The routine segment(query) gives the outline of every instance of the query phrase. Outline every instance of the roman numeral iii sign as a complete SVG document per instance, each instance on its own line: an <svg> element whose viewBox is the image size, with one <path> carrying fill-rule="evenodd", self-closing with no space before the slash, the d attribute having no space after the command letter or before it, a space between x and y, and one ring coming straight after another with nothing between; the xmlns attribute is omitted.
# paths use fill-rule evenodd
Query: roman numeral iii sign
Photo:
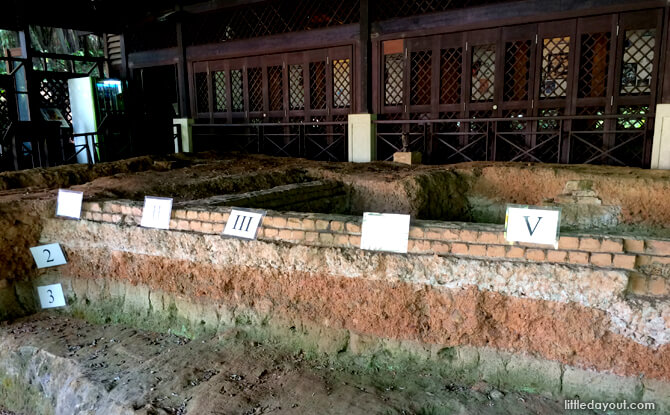
<svg viewBox="0 0 670 415"><path fill-rule="evenodd" d="M558 242L560 225L560 208L545 208L528 206L508 205L507 209L505 227L505 237L508 242L526 242L547 245L558 246Z"/></svg>
<svg viewBox="0 0 670 415"><path fill-rule="evenodd" d="M253 211L233 209L230 214L229 218L224 229L223 234L225 235L249 239L256 239L258 229L266 212L264 211Z"/></svg>

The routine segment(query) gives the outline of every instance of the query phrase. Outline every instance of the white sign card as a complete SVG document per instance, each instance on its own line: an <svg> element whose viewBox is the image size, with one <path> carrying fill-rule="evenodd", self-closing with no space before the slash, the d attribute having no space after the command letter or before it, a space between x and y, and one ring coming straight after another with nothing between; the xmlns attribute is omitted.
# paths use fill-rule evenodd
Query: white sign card
<svg viewBox="0 0 670 415"><path fill-rule="evenodd" d="M56 215L57 216L67 217L76 219L80 219L83 197L83 192L61 189L59 189L58 193Z"/></svg>
<svg viewBox="0 0 670 415"><path fill-rule="evenodd" d="M53 284L51 285L41 286L37 287L38 295L40 302L41 308L45 309L48 308L62 307L66 305L65 299L62 288L61 284Z"/></svg>
<svg viewBox="0 0 670 415"><path fill-rule="evenodd" d="M173 199L169 198L145 196L145 200L142 214L141 223L140 223L142 227L162 229L169 229Z"/></svg>
<svg viewBox="0 0 670 415"><path fill-rule="evenodd" d="M560 208L550 208L526 206L514 205L507 205L506 219L505 224L505 237L508 242L523 242L547 245L558 246L561 212Z"/></svg>
<svg viewBox="0 0 670 415"><path fill-rule="evenodd" d="M63 251L58 243L44 245L30 248L31 253L38 268L43 268L67 264Z"/></svg>
<svg viewBox="0 0 670 415"><path fill-rule="evenodd" d="M229 218L226 223L223 233L225 235L249 239L256 239L258 230L267 211L255 211L240 209L232 209Z"/></svg>
<svg viewBox="0 0 670 415"><path fill-rule="evenodd" d="M410 215L365 212L363 216L362 227L361 245L360 248L366 250L385 251L399 253L407 253L410 219Z"/></svg>

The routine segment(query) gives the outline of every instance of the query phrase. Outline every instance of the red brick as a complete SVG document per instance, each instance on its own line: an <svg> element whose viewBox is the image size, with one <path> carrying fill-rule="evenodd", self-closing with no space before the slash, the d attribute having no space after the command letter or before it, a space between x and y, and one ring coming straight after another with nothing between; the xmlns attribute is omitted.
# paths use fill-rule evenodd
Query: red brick
<svg viewBox="0 0 670 415"><path fill-rule="evenodd" d="M213 230L212 228L213 233L217 234L221 234L223 232L224 228L224 224L220 223L215 223L213 226Z"/></svg>
<svg viewBox="0 0 670 415"><path fill-rule="evenodd" d="M178 227L178 220L172 219L171 219L169 224L169 228L172 229L177 229Z"/></svg>
<svg viewBox="0 0 670 415"><path fill-rule="evenodd" d="M189 221L185 220L178 220L177 223L177 227L175 227L179 230L189 230Z"/></svg>
<svg viewBox="0 0 670 415"><path fill-rule="evenodd" d="M269 238L275 238L278 236L279 232L279 230L274 228L265 228L264 227L263 232L264 237Z"/></svg>
<svg viewBox="0 0 670 415"><path fill-rule="evenodd" d="M308 242L315 242L317 241L319 236L318 232L306 232L305 235L305 240Z"/></svg>
<svg viewBox="0 0 670 415"><path fill-rule="evenodd" d="M202 231L202 223L199 221L193 220L189 222L189 228L191 231L200 232Z"/></svg>
<svg viewBox="0 0 670 415"><path fill-rule="evenodd" d="M612 264L612 255L608 253L592 253L590 259L591 264L596 266L603 267L610 267Z"/></svg>
<svg viewBox="0 0 670 415"><path fill-rule="evenodd" d="M198 220L205 222L208 222L210 219L210 212L206 211L202 211L198 212Z"/></svg>
<svg viewBox="0 0 670 415"><path fill-rule="evenodd" d="M330 221L317 219L315 222L315 226L317 230L328 230L329 226L329 222Z"/></svg>
<svg viewBox="0 0 670 415"><path fill-rule="evenodd" d="M575 250L579 248L579 239L578 237L566 236L561 236L559 239L559 243L558 245L559 249L571 250Z"/></svg>
<svg viewBox="0 0 670 415"><path fill-rule="evenodd" d="M196 211L190 210L186 212L186 219L192 220L196 220L198 216L198 212Z"/></svg>
<svg viewBox="0 0 670 415"><path fill-rule="evenodd" d="M616 253L623 252L623 240L621 239L603 239L602 243L601 244L601 251L605 252L609 252Z"/></svg>
<svg viewBox="0 0 670 415"><path fill-rule="evenodd" d="M548 250L547 253L547 261L554 262L562 263L567 261L567 253L566 251L556 250Z"/></svg>
<svg viewBox="0 0 670 415"><path fill-rule="evenodd" d="M361 236L357 235L350 235L348 236L349 240L349 244L353 247L360 247L361 241Z"/></svg>
<svg viewBox="0 0 670 415"><path fill-rule="evenodd" d="M438 254L446 254L450 252L451 248L449 244L444 242L437 241L433 241L431 242L430 243L430 250L435 253Z"/></svg>
<svg viewBox="0 0 670 415"><path fill-rule="evenodd" d="M325 245L330 246L333 244L334 240L334 235L329 233L320 233L319 236L319 241L320 243Z"/></svg>
<svg viewBox="0 0 670 415"><path fill-rule="evenodd" d="M633 273L629 278L629 291L634 294L641 295L647 295L648 291L647 287L648 279L642 275Z"/></svg>
<svg viewBox="0 0 670 415"><path fill-rule="evenodd" d="M187 211L182 209L178 209L173 211L174 217L178 219L186 219Z"/></svg>
<svg viewBox="0 0 670 415"><path fill-rule="evenodd" d="M486 256L487 249L487 245L468 244L468 254L472 256L477 256L481 257Z"/></svg>
<svg viewBox="0 0 670 415"><path fill-rule="evenodd" d="M502 242L503 241L503 237L502 232L495 232L483 231L481 232L480 232L478 241L481 243L492 244L497 244Z"/></svg>
<svg viewBox="0 0 670 415"><path fill-rule="evenodd" d="M459 238L461 241L468 242L476 242L478 239L478 231L470 230L464 229L466 230L461 230L459 234Z"/></svg>
<svg viewBox="0 0 670 415"><path fill-rule="evenodd" d="M624 250L627 252L640 252L638 253L644 252L644 240L630 239L624 239L623 246L624 244Z"/></svg>
<svg viewBox="0 0 670 415"><path fill-rule="evenodd" d="M277 237L278 239L285 240L291 240L291 231L286 229L280 229L278 234Z"/></svg>
<svg viewBox="0 0 670 415"><path fill-rule="evenodd" d="M451 246L451 253L456 254L466 254L468 251L468 247L466 244L462 243L452 243Z"/></svg>
<svg viewBox="0 0 670 415"><path fill-rule="evenodd" d="M102 216L102 221L105 222L112 222L112 214L108 213L103 213Z"/></svg>
<svg viewBox="0 0 670 415"><path fill-rule="evenodd" d="M330 224L330 230L334 231L335 232L340 232L344 231L344 222L340 221L331 221Z"/></svg>
<svg viewBox="0 0 670 415"><path fill-rule="evenodd" d="M210 212L210 221L214 222L215 223L222 223L224 219L223 216L224 215L220 212Z"/></svg>
<svg viewBox="0 0 670 415"><path fill-rule="evenodd" d="M337 234L339 235L335 235L334 240L335 245L347 247L349 246L349 240L348 235L344 234Z"/></svg>
<svg viewBox="0 0 670 415"><path fill-rule="evenodd" d="M588 264L589 260L589 253L586 252L570 251L568 255L569 259L569 262L573 264Z"/></svg>
<svg viewBox="0 0 670 415"><path fill-rule="evenodd" d="M285 217L276 216L272 216L270 217L266 217L264 221L265 222L267 223L267 226L281 229L282 228L286 228L287 224L287 221Z"/></svg>
<svg viewBox="0 0 670 415"><path fill-rule="evenodd" d="M287 219L287 223L286 227L290 229L301 229L302 227L302 220L299 218L292 218L292 217Z"/></svg>
<svg viewBox="0 0 670 415"><path fill-rule="evenodd" d="M409 240L408 243L408 252L420 253L424 253L430 251L430 241L424 240L419 240L413 239L415 240Z"/></svg>
<svg viewBox="0 0 670 415"><path fill-rule="evenodd" d="M452 229L444 229L441 233L441 239L444 240L459 240L460 236L458 230Z"/></svg>
<svg viewBox="0 0 670 415"><path fill-rule="evenodd" d="M601 244L599 240L595 238L587 237L581 237L580 240L579 249L581 250L588 251L597 252L600 250Z"/></svg>
<svg viewBox="0 0 670 415"><path fill-rule="evenodd" d="M316 220L307 218L302 220L302 229L307 231L311 231L316 229L315 225L315 221Z"/></svg>
<svg viewBox="0 0 670 415"><path fill-rule="evenodd" d="M646 251L657 255L670 256L670 241L648 240L646 242Z"/></svg>
<svg viewBox="0 0 670 415"><path fill-rule="evenodd" d="M416 226L411 226L409 230L409 236L410 238L419 239L424 238L424 229L420 227Z"/></svg>
<svg viewBox="0 0 670 415"><path fill-rule="evenodd" d="M507 248L506 257L509 258L520 258L524 257L525 249L525 248L517 246L511 246Z"/></svg>
<svg viewBox="0 0 670 415"><path fill-rule="evenodd" d="M424 235L423 238L431 240L441 240L442 238L442 232L438 230L430 228L426 230Z"/></svg>
<svg viewBox="0 0 670 415"><path fill-rule="evenodd" d="M525 255L526 259L533 261L544 261L545 259L545 251L540 249L527 249Z"/></svg>
<svg viewBox="0 0 670 415"><path fill-rule="evenodd" d="M353 222L347 222L345 226L347 232L352 233L361 233L361 225L357 223Z"/></svg>
<svg viewBox="0 0 670 415"><path fill-rule="evenodd" d="M488 245L487 247L486 254L487 256L500 258L505 257L506 251L506 247L502 245Z"/></svg>
<svg viewBox="0 0 670 415"><path fill-rule="evenodd" d="M668 294L668 286L667 282L664 278L656 277L649 280L648 285L648 290L649 294L659 296L663 296Z"/></svg>
<svg viewBox="0 0 670 415"><path fill-rule="evenodd" d="M613 257L613 266L617 268L630 269L635 269L636 259L636 255L616 254Z"/></svg>
<svg viewBox="0 0 670 415"><path fill-rule="evenodd" d="M207 233L212 233L213 231L213 224L210 222L203 222L202 225L202 232Z"/></svg>

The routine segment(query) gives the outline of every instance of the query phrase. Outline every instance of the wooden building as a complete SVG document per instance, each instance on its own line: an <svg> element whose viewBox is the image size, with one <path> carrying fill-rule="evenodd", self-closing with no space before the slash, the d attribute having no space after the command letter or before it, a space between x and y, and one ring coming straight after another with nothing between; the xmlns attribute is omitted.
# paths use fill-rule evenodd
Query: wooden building
<svg viewBox="0 0 670 415"><path fill-rule="evenodd" d="M663 167L661 133L654 143L654 126L660 122L664 103L670 104L670 69L664 66L669 47L669 3L665 0L521 0L517 1L473 0L332 0L214 0L207 2L184 2L170 9L154 4L138 12L112 14L118 21L90 10L92 18L105 19L111 72L129 81L135 97L135 117L147 114L142 109L171 105L177 118L192 119L193 149L221 148L332 160L347 160L349 113L374 113L372 119L377 159L386 160L402 148L423 151L425 160L432 163L451 163L475 160L605 164L647 167ZM95 0L101 10L109 10L111 1ZM146 128L138 137L152 135Z"/></svg>

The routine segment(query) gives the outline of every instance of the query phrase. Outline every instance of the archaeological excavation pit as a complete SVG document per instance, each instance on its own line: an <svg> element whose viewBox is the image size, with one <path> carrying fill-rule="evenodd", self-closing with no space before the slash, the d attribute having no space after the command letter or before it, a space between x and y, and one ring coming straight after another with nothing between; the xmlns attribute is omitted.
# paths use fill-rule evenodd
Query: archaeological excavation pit
<svg viewBox="0 0 670 415"><path fill-rule="evenodd" d="M63 414L86 413L326 413L563 413L565 399L655 403L658 414L670 410L670 238L670 173L637 169L506 163L477 163L442 166L406 166L387 162L344 164L249 155L216 157L210 153L139 158L90 166L76 165L0 174L0 288L0 312L3 320L0 355L1 403L17 413ZM564 214L558 247L506 242L504 234L505 205L560 206ZM360 250L363 212L411 214L407 254ZM266 210L255 241L221 235L233 207ZM174 198L169 230L152 229L140 226L145 195ZM85 192L80 221L54 216L58 188ZM68 259L65 265L37 270L28 248L49 243L59 243ZM67 306L40 312L35 287L51 284L62 284Z"/></svg>

